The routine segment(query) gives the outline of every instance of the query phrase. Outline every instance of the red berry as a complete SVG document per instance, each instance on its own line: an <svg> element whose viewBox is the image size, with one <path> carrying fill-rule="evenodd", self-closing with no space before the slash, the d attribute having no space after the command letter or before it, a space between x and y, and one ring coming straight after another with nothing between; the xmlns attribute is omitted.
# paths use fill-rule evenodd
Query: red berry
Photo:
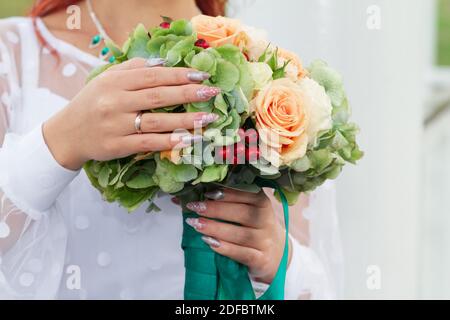
<svg viewBox="0 0 450 320"><path fill-rule="evenodd" d="M206 42L207 41L203 39L199 39L195 42L195 46L205 49L209 48L211 46Z"/></svg>
<svg viewBox="0 0 450 320"><path fill-rule="evenodd" d="M250 145L255 145L258 141L258 134L256 130L254 129L248 129L245 134L246 142Z"/></svg>
<svg viewBox="0 0 450 320"><path fill-rule="evenodd" d="M161 28L165 29L169 29L171 25L169 22L162 22L160 25Z"/></svg>
<svg viewBox="0 0 450 320"><path fill-rule="evenodd" d="M253 162L259 159L260 155L260 151L256 148L250 148L246 150L246 160L249 162Z"/></svg>
<svg viewBox="0 0 450 320"><path fill-rule="evenodd" d="M233 148L229 147L224 147L216 149L215 157L216 161L223 163L228 163L232 161L233 161L234 154L233 153Z"/></svg>
<svg viewBox="0 0 450 320"><path fill-rule="evenodd" d="M235 145L234 151L234 155L240 156L238 155L244 155L246 149L244 143L239 143Z"/></svg>

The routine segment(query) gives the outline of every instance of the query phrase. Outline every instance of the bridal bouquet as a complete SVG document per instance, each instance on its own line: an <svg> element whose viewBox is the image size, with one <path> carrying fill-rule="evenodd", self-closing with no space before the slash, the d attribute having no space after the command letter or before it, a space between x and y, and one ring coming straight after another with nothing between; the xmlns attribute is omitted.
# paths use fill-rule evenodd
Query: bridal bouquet
<svg viewBox="0 0 450 320"><path fill-rule="evenodd" d="M184 205L189 202L203 199L203 194L210 189L221 187L259 193L263 187L273 188L277 197L284 205L287 226L287 206L295 203L300 193L311 191L328 179L336 178L346 163L354 163L363 156L356 142L357 126L349 121L350 111L340 75L323 61L315 61L305 69L297 55L267 42L262 31L242 25L239 21L223 17L196 16L190 21L164 19L160 26L147 30L141 25L137 27L121 50L109 43L116 64L135 57L167 59L166 67L190 67L212 75L204 84L221 88L221 94L207 102L172 106L147 112L181 113L186 112L206 112L218 114L218 120L204 128L194 129L203 136L203 141L171 150L137 155L105 162L91 161L85 165L85 170L92 183L108 202L117 202L131 212L148 200L148 211L158 211L154 199L159 191L178 196L182 201L184 218L194 216ZM186 278L185 299L254 299L254 293L245 267L210 250L195 231L185 225L182 242L185 253ZM282 299L287 260L287 247L274 282L264 298ZM108 68L111 64L94 72L92 78Z"/></svg>

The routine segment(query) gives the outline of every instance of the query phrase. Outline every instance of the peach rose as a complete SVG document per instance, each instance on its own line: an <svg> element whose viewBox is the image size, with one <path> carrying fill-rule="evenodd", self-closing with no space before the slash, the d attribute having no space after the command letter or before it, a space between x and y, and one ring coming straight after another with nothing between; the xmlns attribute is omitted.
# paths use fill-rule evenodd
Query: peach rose
<svg viewBox="0 0 450 320"><path fill-rule="evenodd" d="M298 84L287 78L281 78L273 81L263 88L251 102L251 107L256 119L256 127L260 136L261 155L275 166L287 165L304 156L307 150L308 144L315 144L319 131L330 129L332 124L331 118L332 104L324 89L312 79L305 78Z"/></svg>
<svg viewBox="0 0 450 320"><path fill-rule="evenodd" d="M213 17L202 15L194 16L191 21L193 28L197 34L199 39L203 39L207 41L211 47L218 47L227 44L232 44L237 46L242 49L247 42L247 37L239 20L222 17L223 16Z"/></svg>
<svg viewBox="0 0 450 320"><path fill-rule="evenodd" d="M307 72L303 67L302 63L300 59L296 54L292 52L282 48L278 48L278 54L279 64L280 68L285 62L290 61L286 68L286 76L290 78L291 80L296 81L306 76Z"/></svg>

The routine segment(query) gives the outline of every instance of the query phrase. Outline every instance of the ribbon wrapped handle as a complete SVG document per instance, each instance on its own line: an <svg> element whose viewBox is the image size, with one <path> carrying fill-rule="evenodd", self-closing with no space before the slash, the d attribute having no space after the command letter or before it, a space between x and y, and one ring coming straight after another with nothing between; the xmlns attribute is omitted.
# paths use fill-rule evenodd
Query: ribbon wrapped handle
<svg viewBox="0 0 450 320"><path fill-rule="evenodd" d="M247 267L227 257L217 254L207 245L201 240L201 235L185 223L186 218L195 217L199 216L192 212L187 211L183 213L183 229L182 247L184 251L185 259L185 283L184 296L186 300L257 300L252 286ZM286 234L285 239L285 246L282 258L275 276L270 286L266 291L258 300L283 300L286 274L287 270L289 241L288 233L289 227L289 211L288 202L282 190L274 181L262 179L256 181L259 187L266 187L274 189L279 193L283 207ZM203 199L194 199L195 196L191 193L189 197L182 197L182 204L184 209L187 202Z"/></svg>

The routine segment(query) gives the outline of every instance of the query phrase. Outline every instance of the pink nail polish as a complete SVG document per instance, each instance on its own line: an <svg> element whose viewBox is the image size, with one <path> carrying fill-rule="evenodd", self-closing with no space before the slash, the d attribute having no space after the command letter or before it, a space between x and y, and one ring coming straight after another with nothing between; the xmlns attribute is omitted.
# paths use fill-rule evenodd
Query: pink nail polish
<svg viewBox="0 0 450 320"><path fill-rule="evenodd" d="M210 76L208 73L204 72L196 71L191 71L193 72L188 72L187 77L190 81L193 81L198 82L206 80L210 78Z"/></svg>
<svg viewBox="0 0 450 320"><path fill-rule="evenodd" d="M198 220L200 219L194 218L187 218L186 221L187 224L196 230L201 230L204 226L205 225Z"/></svg>
<svg viewBox="0 0 450 320"><path fill-rule="evenodd" d="M212 113L208 113L204 114L201 114L196 117L196 121L198 121L201 126L204 126L214 122L218 120L220 117L219 115Z"/></svg>
<svg viewBox="0 0 450 320"><path fill-rule="evenodd" d="M197 95L199 99L206 100L216 96L221 92L221 89L216 87L203 87L197 91Z"/></svg>
<svg viewBox="0 0 450 320"><path fill-rule="evenodd" d="M217 248L221 246L221 243L219 241L214 238L207 236L203 236L202 239L205 243L212 247Z"/></svg>
<svg viewBox="0 0 450 320"><path fill-rule="evenodd" d="M199 213L205 212L206 210L206 204L203 202L192 202L190 203L189 203L185 206L190 210Z"/></svg>

